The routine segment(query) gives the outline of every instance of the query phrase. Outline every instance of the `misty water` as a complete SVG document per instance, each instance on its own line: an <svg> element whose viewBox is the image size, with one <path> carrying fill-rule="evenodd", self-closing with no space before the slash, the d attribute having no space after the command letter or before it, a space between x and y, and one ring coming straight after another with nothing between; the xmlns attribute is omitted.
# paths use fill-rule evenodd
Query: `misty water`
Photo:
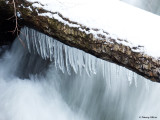
<svg viewBox="0 0 160 120"><path fill-rule="evenodd" d="M123 67L102 60L95 57L75 48L64 45L56 40L34 30L26 27L21 30L20 38L26 43L25 49L17 38L10 49L8 48L1 54L0 61L0 120L131 120L148 119L142 117L155 117L151 119L160 119L160 111L159 113L160 105L160 84L152 82Z"/></svg>

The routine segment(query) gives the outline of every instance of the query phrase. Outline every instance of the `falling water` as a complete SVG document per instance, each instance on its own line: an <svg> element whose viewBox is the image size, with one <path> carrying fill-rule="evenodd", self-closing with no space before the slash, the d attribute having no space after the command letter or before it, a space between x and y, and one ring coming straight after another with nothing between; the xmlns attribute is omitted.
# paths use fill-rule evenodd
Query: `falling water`
<svg viewBox="0 0 160 120"><path fill-rule="evenodd" d="M143 117L156 117L160 120L160 115L159 111L160 105L160 97L159 93L160 89L160 84L151 82L148 80L127 69L114 64L99 59L82 51L72 47L67 46L54 39L32 29L26 27L21 30L20 38L27 44L25 48L21 45L18 39L16 39L11 48L5 51L5 52L0 58L0 120L137 120Z"/></svg>

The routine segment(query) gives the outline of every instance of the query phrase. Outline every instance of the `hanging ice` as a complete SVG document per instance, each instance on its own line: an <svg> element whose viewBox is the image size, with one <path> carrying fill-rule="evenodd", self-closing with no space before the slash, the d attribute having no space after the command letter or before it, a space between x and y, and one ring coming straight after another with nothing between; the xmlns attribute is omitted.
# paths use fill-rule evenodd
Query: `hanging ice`
<svg viewBox="0 0 160 120"><path fill-rule="evenodd" d="M34 30L26 27L25 27L21 30L23 34L24 32L25 37L24 38L22 33L19 37L23 37L25 43L26 42L29 52L35 52L39 54L43 59L50 59L50 61L54 61L56 69L57 67L63 72L65 72L65 70L69 73L67 74L71 74L71 69L73 69L75 73L79 72L81 73L82 68L86 68L85 69L89 76L91 73L96 74L96 70L95 68L97 59L93 56L85 54L84 52L72 47L69 47L50 37Z"/></svg>
<svg viewBox="0 0 160 120"><path fill-rule="evenodd" d="M63 73L66 72L67 72L70 76L73 70L76 73L80 73L80 75L84 69L88 75L89 77L91 74L95 74L97 73L98 65L100 69L102 69L103 74L102 74L105 79L106 79L107 85L109 88L111 87L112 79L117 79L120 77L119 72L121 70L126 70L122 67L118 66L114 64L112 65L105 61L97 58L82 51L72 47L70 47L50 37L35 30L31 29L27 27L25 27L20 31L24 34L20 34L20 37L23 38L23 39L26 44L29 51L30 52L38 53L43 59L48 59L51 61L53 61L56 68L61 70ZM137 74L136 74L129 70L128 70L125 72L130 86L133 82L137 87ZM110 75L113 74L115 75Z"/></svg>

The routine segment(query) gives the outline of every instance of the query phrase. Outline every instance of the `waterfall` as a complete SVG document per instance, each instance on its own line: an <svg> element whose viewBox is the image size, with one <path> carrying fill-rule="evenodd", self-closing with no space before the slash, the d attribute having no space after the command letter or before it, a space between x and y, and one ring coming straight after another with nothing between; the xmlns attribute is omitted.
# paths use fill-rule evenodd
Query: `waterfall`
<svg viewBox="0 0 160 120"><path fill-rule="evenodd" d="M1 55L0 60L0 120L137 120L146 117L154 119L160 118L159 108L160 108L159 98L160 84L158 83L154 83L123 67L117 65L97 58L78 49L64 45L64 44L50 37L32 29L25 27L21 30L20 37L27 46L23 47L17 38L10 49L8 49Z"/></svg>

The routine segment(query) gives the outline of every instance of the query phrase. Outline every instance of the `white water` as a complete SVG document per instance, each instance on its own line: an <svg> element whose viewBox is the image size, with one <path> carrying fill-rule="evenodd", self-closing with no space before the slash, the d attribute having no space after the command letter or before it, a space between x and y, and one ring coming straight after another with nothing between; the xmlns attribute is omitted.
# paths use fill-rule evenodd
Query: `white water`
<svg viewBox="0 0 160 120"><path fill-rule="evenodd" d="M23 48L18 39L16 39L11 49L5 52L0 58L0 120L136 120L141 119L138 117L148 117L153 116L160 119L160 115L159 111L160 105L160 84L151 82L136 74L122 67L116 65L96 58L75 48L69 47L49 37L34 30L24 27L20 36L22 40L26 41L26 48ZM27 48L29 48L29 53Z"/></svg>

